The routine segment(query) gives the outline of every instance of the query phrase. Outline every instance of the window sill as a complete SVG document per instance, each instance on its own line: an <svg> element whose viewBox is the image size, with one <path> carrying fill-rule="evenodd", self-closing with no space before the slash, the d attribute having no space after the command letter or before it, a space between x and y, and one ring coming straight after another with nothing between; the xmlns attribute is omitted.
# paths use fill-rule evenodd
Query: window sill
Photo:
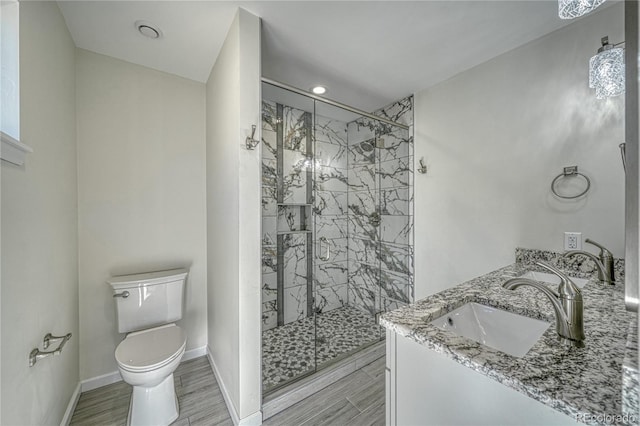
<svg viewBox="0 0 640 426"><path fill-rule="evenodd" d="M1 159L10 163L20 166L24 165L26 154L28 153L32 153L33 149L1 131L0 133L1 145L0 154Z"/></svg>

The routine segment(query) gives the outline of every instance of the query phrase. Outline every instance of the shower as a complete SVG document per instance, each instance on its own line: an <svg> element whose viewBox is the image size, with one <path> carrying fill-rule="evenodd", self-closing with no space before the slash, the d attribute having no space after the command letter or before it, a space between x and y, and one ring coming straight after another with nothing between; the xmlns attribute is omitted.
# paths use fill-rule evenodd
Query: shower
<svg viewBox="0 0 640 426"><path fill-rule="evenodd" d="M413 302L413 138L410 131L413 121L413 98L409 97L394 103L372 115L265 79L262 88L262 364L263 394L267 394L299 379L315 373L385 338L376 318L380 313Z"/></svg>

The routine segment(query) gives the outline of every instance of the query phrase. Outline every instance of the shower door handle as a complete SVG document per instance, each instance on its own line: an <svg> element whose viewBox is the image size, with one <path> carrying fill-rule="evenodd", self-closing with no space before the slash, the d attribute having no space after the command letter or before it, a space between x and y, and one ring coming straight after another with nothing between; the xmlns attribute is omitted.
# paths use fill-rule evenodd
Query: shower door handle
<svg viewBox="0 0 640 426"><path fill-rule="evenodd" d="M321 237L320 240L318 258L323 261L329 261L330 259L330 246L328 241L326 237ZM326 247L326 256L322 256L322 253L323 243Z"/></svg>
<svg viewBox="0 0 640 426"><path fill-rule="evenodd" d="M622 143L620 144L619 145L623 166L623 168L626 174L626 143Z"/></svg>

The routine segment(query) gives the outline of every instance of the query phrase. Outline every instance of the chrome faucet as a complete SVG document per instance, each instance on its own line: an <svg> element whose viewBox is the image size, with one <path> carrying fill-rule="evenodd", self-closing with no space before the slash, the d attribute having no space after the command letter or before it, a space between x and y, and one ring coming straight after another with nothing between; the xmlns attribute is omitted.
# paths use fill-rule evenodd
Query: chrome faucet
<svg viewBox="0 0 640 426"><path fill-rule="evenodd" d="M574 250L568 251L562 256L566 258L579 254L583 255L591 259L595 262L598 273L598 279L603 282L609 284L614 284L615 279L613 257L610 251L600 244L587 238L584 242L594 245L600 249L600 253L598 257L595 255L589 252L581 250Z"/></svg>
<svg viewBox="0 0 640 426"><path fill-rule="evenodd" d="M556 319L556 330L559 336L559 341L578 347L584 347L583 310L583 303L582 294L579 288L562 272L558 269L543 262L536 262L537 265L546 269L558 276L561 281L556 292L542 284L533 280L519 277L510 279L502 284L505 289L514 290L521 286L530 286L539 290L548 298L552 305Z"/></svg>

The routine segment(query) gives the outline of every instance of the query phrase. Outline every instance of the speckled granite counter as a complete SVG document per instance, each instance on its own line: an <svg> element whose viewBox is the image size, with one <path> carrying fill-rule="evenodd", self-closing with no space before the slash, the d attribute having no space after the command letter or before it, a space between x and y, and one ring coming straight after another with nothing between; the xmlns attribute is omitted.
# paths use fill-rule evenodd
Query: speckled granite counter
<svg viewBox="0 0 640 426"><path fill-rule="evenodd" d="M593 279L583 288L584 310L585 348L564 347L558 343L552 306L544 295L532 288L522 287L514 291L505 290L500 286L506 279L520 275L530 268L518 263L487 274L419 301L406 307L383 314L380 321L384 327L423 345L551 407L579 421L590 424L613 423L602 416L623 416L622 387L622 369L630 323L635 316L625 310L622 284L604 286ZM517 358L430 325L431 321L469 302L476 302L553 323L540 339L523 358ZM574 276L585 274L578 271Z"/></svg>

